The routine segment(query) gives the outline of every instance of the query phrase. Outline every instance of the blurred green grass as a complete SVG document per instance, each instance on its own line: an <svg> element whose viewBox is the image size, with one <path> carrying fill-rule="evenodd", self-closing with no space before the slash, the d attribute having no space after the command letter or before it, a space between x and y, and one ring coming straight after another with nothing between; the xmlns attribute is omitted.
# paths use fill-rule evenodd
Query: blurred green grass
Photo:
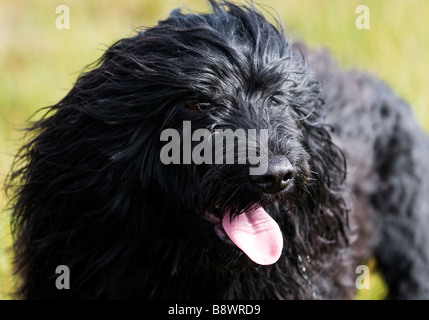
<svg viewBox="0 0 429 320"><path fill-rule="evenodd" d="M153 25L160 19L166 18L171 10L180 5L185 5L197 11L207 11L206 0L90 0L86 1L58 0L33 1L27 0L2 0L0 4L0 113L0 180L4 179L10 167L13 157L23 140L21 129L25 126L25 122L38 108L55 103L69 91L80 71L87 65L97 59L105 48L120 38L131 35L134 28ZM427 103L429 82L427 75L429 68L429 2L422 0L386 0L370 1L354 0L259 0L269 12L277 11L291 34L299 37L313 46L326 46L335 54L341 64L348 67L370 70L388 82L406 100L413 106L418 120L429 130L429 109ZM0 299L9 299L14 288L11 264L9 221L5 196L1 192L0 202ZM385 288L380 277L373 275L370 290L360 290L357 299L376 299L385 296ZM364 3L370 7L370 30L359 30L355 27L356 7ZM70 10L70 30L58 30L55 26L57 15L54 11L58 5L67 5Z"/></svg>

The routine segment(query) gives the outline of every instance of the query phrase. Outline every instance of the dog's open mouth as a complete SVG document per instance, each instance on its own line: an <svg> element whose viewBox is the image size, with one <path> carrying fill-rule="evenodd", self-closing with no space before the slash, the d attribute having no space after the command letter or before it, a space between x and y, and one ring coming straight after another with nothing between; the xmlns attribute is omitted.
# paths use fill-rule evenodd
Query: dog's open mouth
<svg viewBox="0 0 429 320"><path fill-rule="evenodd" d="M262 206L254 206L238 215L232 218L229 211L226 212L222 220L212 213L208 212L205 213L206 220L215 224L215 231L220 238L225 241L236 246L241 250L254 262L261 265L269 265L273 264L280 258L283 247L283 238L280 228L273 218L266 212Z"/></svg>

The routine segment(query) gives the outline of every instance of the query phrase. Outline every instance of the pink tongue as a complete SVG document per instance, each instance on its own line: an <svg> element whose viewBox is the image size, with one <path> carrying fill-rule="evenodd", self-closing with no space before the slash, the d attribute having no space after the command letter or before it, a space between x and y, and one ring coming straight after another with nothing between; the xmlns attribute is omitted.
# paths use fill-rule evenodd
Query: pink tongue
<svg viewBox="0 0 429 320"><path fill-rule="evenodd" d="M223 228L231 240L252 260L258 264L263 265L269 265L275 263L279 258L282 252L283 242L282 234L278 225L261 206L256 209L251 209L243 213L231 220L230 212L228 211L222 221Z"/></svg>

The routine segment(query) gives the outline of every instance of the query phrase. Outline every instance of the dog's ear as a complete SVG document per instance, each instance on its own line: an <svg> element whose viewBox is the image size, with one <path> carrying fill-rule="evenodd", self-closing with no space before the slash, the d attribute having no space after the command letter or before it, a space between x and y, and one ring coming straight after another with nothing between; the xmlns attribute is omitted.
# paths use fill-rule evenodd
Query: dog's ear
<svg viewBox="0 0 429 320"><path fill-rule="evenodd" d="M176 8L171 11L169 16L170 18L172 17L176 17L183 16L183 14L181 8L179 7L180 8Z"/></svg>
<svg viewBox="0 0 429 320"><path fill-rule="evenodd" d="M302 235L313 246L307 248L310 255L313 248L318 251L331 248L347 246L349 241L348 234L348 201L345 197L346 159L340 148L333 143L331 136L331 129L324 121L325 104L317 82L310 83L311 92L307 95L310 99L306 102L307 116L301 121L304 129L305 144L310 157L309 163L311 175L308 180L307 189L307 198L298 206L300 225L305 227L301 229Z"/></svg>

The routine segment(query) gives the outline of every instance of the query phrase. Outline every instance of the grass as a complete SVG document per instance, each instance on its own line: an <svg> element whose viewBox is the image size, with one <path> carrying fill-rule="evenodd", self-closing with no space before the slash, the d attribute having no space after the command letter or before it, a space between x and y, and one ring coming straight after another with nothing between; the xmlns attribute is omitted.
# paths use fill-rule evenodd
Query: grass
<svg viewBox="0 0 429 320"><path fill-rule="evenodd" d="M25 122L38 108L55 103L69 91L78 74L85 66L99 57L104 49L118 39L132 34L133 29L140 26L151 26L161 19L166 18L171 9L184 4L198 11L205 10L207 6L204 0L94 0L86 1L58 0L30 1L26 0L0 1L0 37L2 44L0 48L0 134L0 180L4 179L10 167L13 157L23 138L19 130L25 126ZM406 100L413 106L418 120L429 130L429 110L427 103L429 82L427 76L429 68L429 20L427 16L429 9L429 2L422 0L389 0L367 1L370 11L370 30L358 30L355 26L355 7L365 3L361 0L259 0L270 11L277 10L293 36L298 36L312 46L325 45L338 57L338 61L346 67L370 70L385 80ZM9 299L14 288L11 263L9 222L5 196L1 193L0 201L0 299ZM361 289L356 298L370 299L381 298L385 293L385 288L380 277L373 276L370 290ZM57 15L54 11L58 5L67 5L70 10L70 30L58 30L55 26Z"/></svg>

